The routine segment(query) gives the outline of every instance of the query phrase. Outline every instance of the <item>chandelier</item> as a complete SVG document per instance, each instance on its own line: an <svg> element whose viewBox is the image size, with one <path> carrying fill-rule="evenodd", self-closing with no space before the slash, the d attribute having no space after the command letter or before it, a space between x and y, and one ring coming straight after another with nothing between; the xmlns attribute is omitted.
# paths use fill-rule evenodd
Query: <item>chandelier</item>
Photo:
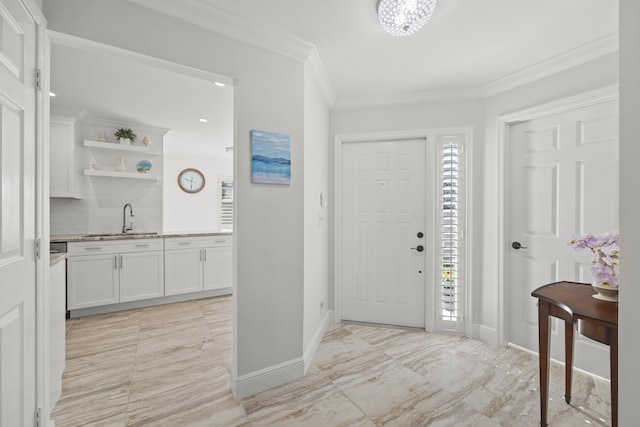
<svg viewBox="0 0 640 427"><path fill-rule="evenodd" d="M410 35L418 31L428 22L432 15L436 5L436 0L380 0L378 6L378 14L380 23L383 29L393 36L405 36Z"/></svg>

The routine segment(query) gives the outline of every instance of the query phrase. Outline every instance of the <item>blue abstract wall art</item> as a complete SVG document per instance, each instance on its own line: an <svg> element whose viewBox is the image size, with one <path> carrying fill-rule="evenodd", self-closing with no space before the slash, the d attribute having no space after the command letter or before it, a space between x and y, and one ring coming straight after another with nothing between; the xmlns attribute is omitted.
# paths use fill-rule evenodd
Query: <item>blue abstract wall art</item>
<svg viewBox="0 0 640 427"><path fill-rule="evenodd" d="M252 182L264 184L291 184L291 162L290 135L281 133L272 132L257 130L251 130L252 156Z"/></svg>

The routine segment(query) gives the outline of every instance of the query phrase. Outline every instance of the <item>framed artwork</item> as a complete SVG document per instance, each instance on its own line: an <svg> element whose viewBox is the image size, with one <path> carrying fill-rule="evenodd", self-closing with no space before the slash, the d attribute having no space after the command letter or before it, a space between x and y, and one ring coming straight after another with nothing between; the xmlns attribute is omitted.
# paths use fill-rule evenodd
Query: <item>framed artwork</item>
<svg viewBox="0 0 640 427"><path fill-rule="evenodd" d="M251 130L252 164L252 182L263 184L282 184L286 185L291 183L291 162L290 135L281 133L272 132L257 130Z"/></svg>

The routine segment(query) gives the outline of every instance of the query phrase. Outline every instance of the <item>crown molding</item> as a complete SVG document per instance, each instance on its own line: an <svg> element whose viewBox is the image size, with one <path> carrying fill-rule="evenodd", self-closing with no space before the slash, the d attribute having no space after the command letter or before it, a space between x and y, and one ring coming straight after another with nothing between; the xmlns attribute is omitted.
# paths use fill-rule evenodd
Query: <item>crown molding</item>
<svg viewBox="0 0 640 427"><path fill-rule="evenodd" d="M328 108L330 108L336 103L336 94L320 57L317 51L314 47L305 63L305 67L309 72L313 80Z"/></svg>
<svg viewBox="0 0 640 427"><path fill-rule="evenodd" d="M313 77L315 83L328 106L331 107L335 101L335 92L315 46L260 23L241 16L223 8L211 4L202 0L182 0L178 2L174 0L128 0L141 6L197 26L264 49L304 62Z"/></svg>
<svg viewBox="0 0 640 427"><path fill-rule="evenodd" d="M442 90L437 90L409 93L361 97L338 98L333 106L332 110L343 110L392 107L396 106L451 102L470 101L483 99L482 87L471 87L469 88L462 88Z"/></svg>
<svg viewBox="0 0 640 427"><path fill-rule="evenodd" d="M510 74L483 86L483 97L490 97L558 73L615 52L619 50L618 32L615 32L566 52L531 65L521 70Z"/></svg>

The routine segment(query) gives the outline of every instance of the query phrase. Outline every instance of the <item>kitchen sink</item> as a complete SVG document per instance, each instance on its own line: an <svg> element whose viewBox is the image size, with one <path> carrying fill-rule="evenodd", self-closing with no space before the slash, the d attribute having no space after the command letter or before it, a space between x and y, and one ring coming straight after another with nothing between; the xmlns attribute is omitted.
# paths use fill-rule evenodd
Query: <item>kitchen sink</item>
<svg viewBox="0 0 640 427"><path fill-rule="evenodd" d="M137 233L133 232L135 233L110 233L94 234L90 234L84 235L82 236L88 238L109 237L115 237L138 236L156 236L159 234L156 232L141 232Z"/></svg>

